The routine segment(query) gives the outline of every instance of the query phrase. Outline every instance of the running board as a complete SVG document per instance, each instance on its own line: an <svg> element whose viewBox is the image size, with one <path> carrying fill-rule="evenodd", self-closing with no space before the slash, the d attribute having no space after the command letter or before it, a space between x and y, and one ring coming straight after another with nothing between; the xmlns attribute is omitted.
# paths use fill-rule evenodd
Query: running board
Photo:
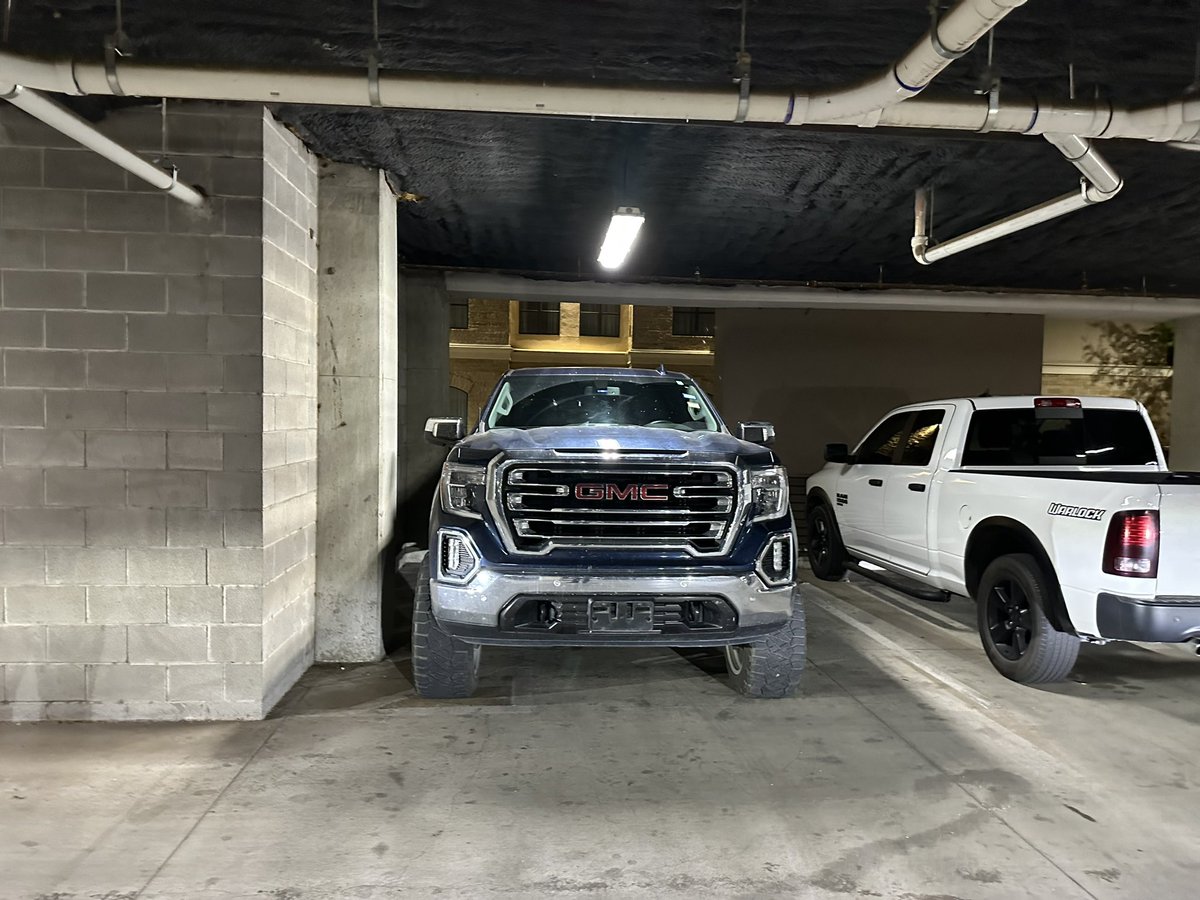
<svg viewBox="0 0 1200 900"><path fill-rule="evenodd" d="M871 580L921 601L935 603L942 603L949 602L955 595L948 591L933 589L924 586L912 580L891 572L882 572L869 569L856 562L846 561L845 566L856 573Z"/></svg>

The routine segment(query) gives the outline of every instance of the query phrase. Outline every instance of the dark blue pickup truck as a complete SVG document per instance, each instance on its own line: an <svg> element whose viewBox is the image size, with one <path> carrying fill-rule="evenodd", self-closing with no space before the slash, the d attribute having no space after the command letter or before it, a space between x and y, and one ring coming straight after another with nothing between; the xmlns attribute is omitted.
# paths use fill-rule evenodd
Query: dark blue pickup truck
<svg viewBox="0 0 1200 900"><path fill-rule="evenodd" d="M764 423L744 423L731 435L706 395L689 377L671 372L613 368L545 368L512 371L501 378L471 435L461 419L430 419L425 426L428 439L451 445L432 510L428 559L420 574L413 620L413 667L417 690L424 697L464 697L475 690L482 646L723 646L732 682L746 696L783 697L795 691L805 660L805 614L795 582L796 535L789 505L787 474L771 449L774 429Z"/></svg>

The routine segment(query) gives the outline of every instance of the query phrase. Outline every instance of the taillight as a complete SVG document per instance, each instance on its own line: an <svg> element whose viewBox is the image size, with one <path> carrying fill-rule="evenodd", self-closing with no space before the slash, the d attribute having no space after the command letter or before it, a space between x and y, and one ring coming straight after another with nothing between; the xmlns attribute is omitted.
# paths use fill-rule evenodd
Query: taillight
<svg viewBox="0 0 1200 900"><path fill-rule="evenodd" d="M1108 574L1130 577L1149 578L1157 577L1159 553L1159 512L1152 511L1120 511L1114 514L1108 532L1104 552L1103 571Z"/></svg>
<svg viewBox="0 0 1200 900"><path fill-rule="evenodd" d="M1034 399L1034 407L1040 409L1052 409L1056 408L1065 409L1082 409L1082 403L1080 399L1075 398L1053 397L1040 397Z"/></svg>

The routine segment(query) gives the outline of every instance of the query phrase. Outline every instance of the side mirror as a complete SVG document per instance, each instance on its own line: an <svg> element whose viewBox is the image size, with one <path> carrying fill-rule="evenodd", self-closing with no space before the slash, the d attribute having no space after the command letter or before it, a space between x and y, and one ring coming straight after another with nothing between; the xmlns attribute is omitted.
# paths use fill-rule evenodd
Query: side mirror
<svg viewBox="0 0 1200 900"><path fill-rule="evenodd" d="M740 439L747 442L768 446L774 443L775 437L775 430L772 424L764 422L743 422L738 425Z"/></svg>
<svg viewBox="0 0 1200 900"><path fill-rule="evenodd" d="M427 440L436 444L453 444L461 440L465 435L465 424L462 418L428 418L425 425L425 435Z"/></svg>
<svg viewBox="0 0 1200 900"><path fill-rule="evenodd" d="M825 446L824 457L826 462L842 464L848 464L851 460L848 444L840 443L830 443Z"/></svg>

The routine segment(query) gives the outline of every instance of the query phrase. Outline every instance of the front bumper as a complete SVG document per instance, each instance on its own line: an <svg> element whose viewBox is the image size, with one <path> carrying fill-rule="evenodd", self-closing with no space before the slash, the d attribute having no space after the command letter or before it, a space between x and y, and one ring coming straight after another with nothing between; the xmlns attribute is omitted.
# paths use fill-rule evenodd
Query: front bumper
<svg viewBox="0 0 1200 900"><path fill-rule="evenodd" d="M1102 638L1146 642L1177 643L1200 637L1200 597L1165 597L1148 600L1131 598L1102 592L1097 598L1097 626Z"/></svg>
<svg viewBox="0 0 1200 900"><path fill-rule="evenodd" d="M464 586L431 579L432 609L442 630L471 643L504 645L605 646L721 646L756 639L786 626L791 616L794 585L768 589L754 573L674 576L515 574L483 568ZM502 615L516 604L540 597L586 600L652 599L665 601L704 598L725 602L736 614L733 626L723 630L613 632L581 630L568 633L554 630L509 630L501 627Z"/></svg>

